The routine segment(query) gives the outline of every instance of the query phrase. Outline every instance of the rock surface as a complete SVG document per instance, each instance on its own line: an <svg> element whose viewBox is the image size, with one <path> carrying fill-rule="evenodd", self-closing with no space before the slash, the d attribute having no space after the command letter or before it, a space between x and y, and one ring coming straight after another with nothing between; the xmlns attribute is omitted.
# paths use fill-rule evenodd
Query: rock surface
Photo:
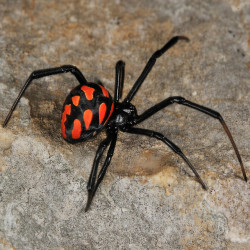
<svg viewBox="0 0 250 250"><path fill-rule="evenodd" d="M78 82L69 74L38 79L28 88L6 129L0 128L0 249L7 249L185 249L250 249L249 183L244 182L236 156L219 122L205 115L178 105L165 109L144 122L141 126L159 131L175 142L194 164L203 179L209 187L209 191L204 191L182 160L163 144L149 138L120 133L112 163L88 213L82 211L87 199L86 185L98 144L105 136L104 132L93 140L75 145L68 144L62 139L60 131L61 107L68 92ZM105 1L46 1L25 0L19 1L5 1L0 4L0 122L2 123L24 82L33 70L68 64L73 64L80 68L89 81L101 80L113 95L115 62L122 58L126 63L126 73L123 98L128 93L151 54L175 34L187 35L191 43L180 42L165 55L160 58L133 101L140 112L171 95L179 95L220 112L229 126L242 156L249 177L250 157L250 102L250 56L249 51L250 5L248 0L200 1L173 0Z"/></svg>

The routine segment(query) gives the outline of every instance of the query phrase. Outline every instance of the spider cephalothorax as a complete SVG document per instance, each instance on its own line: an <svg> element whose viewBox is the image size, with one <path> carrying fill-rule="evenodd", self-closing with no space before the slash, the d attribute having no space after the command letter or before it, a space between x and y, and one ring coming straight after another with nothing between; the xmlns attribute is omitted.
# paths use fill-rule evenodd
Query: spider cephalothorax
<svg viewBox="0 0 250 250"><path fill-rule="evenodd" d="M107 134L106 139L101 142L97 151L93 164L87 187L88 191L88 198L85 212L89 208L96 191L102 180L111 161L116 144L118 131L126 132L139 135L145 135L160 140L168 146L186 162L204 189L208 189L191 163L177 146L163 135L155 131L136 127L134 127L160 110L174 103L184 105L204 113L220 121L231 142L240 164L245 182L247 178L241 158L235 143L229 130L221 115L217 112L211 109L189 101L184 98L179 96L169 97L144 112L138 116L135 106L130 102L149 73L159 57L180 40L190 41L185 36L175 36L160 49L153 54L125 99L119 103L122 93L124 78L124 73L125 63L119 60L116 65L116 77L115 82L114 101L106 89L102 85L88 82L77 67L70 65L64 65L60 67L34 71L27 80L9 112L2 126L6 126L17 104L32 80L43 77L62 73L71 72L76 78L79 81L80 85L74 88L67 97L63 106L61 125L62 134L65 140L72 143L84 141L94 136L104 128ZM100 160L105 150L109 146L106 158L103 165L98 174L97 173Z"/></svg>

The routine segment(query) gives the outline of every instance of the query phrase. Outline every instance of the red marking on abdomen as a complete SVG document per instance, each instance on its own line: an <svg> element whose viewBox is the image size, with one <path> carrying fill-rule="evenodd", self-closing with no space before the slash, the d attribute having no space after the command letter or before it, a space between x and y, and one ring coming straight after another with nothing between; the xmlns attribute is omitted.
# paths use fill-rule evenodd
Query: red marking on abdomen
<svg viewBox="0 0 250 250"><path fill-rule="evenodd" d="M101 124L105 116L107 108L105 103L102 103L99 108L99 123Z"/></svg>
<svg viewBox="0 0 250 250"><path fill-rule="evenodd" d="M61 125L61 129L63 137L65 138L67 137L65 131L65 123L67 119L66 115L70 115L71 111L71 104L66 105L64 107L64 111L62 115Z"/></svg>
<svg viewBox="0 0 250 250"><path fill-rule="evenodd" d="M103 94L105 97L109 97L109 93L108 92L103 86L99 85L102 90Z"/></svg>
<svg viewBox="0 0 250 250"><path fill-rule="evenodd" d="M93 92L96 90L93 88L89 87L85 85L81 87L81 90L84 92L87 99L88 100L92 100L93 98Z"/></svg>
<svg viewBox="0 0 250 250"><path fill-rule="evenodd" d="M114 108L114 104L113 102L111 108L110 113L105 123L106 125L106 123L109 119L113 112Z"/></svg>
<svg viewBox="0 0 250 250"><path fill-rule="evenodd" d="M73 104L76 106L78 106L80 100L80 96L73 96L72 99Z"/></svg>
<svg viewBox="0 0 250 250"><path fill-rule="evenodd" d="M84 112L83 118L85 125L87 131L89 127L93 118L93 114L91 110L89 109L85 111Z"/></svg>
<svg viewBox="0 0 250 250"><path fill-rule="evenodd" d="M79 139L81 134L81 122L77 119L75 119L74 122L74 124L72 132L72 139Z"/></svg>

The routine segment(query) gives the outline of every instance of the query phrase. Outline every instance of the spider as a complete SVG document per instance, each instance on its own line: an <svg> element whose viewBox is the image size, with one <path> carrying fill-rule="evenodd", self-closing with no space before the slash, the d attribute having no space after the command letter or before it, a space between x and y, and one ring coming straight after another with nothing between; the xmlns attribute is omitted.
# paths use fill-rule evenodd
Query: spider
<svg viewBox="0 0 250 250"><path fill-rule="evenodd" d="M33 80L47 76L70 72L75 76L79 83L79 85L71 90L64 103L62 112L61 127L62 136L68 143L75 143L85 141L95 136L104 129L106 130L106 138L100 143L94 159L92 168L87 185L88 197L85 212L89 209L98 187L102 181L113 156L119 130L128 133L152 137L166 144L175 153L180 156L192 171L204 189L207 190L207 187L194 167L178 146L176 145L162 134L158 132L134 126L145 120L164 108L175 103L187 106L204 113L220 121L233 147L241 167L241 169L245 181L247 181L247 177L240 154L229 130L221 115L217 112L211 109L189 101L180 96L172 96L162 101L138 115L136 108L131 101L141 86L159 57L160 57L180 40L189 41L188 37L182 36L175 36L168 41L162 48L154 52L148 61L142 72L125 99L121 102L119 101L122 95L124 81L125 65L124 61L118 61L116 65L115 78L114 101L104 86L100 83L89 83L77 67L70 65L65 65L58 67L33 71L25 83L18 96L12 106L2 126L5 127L24 92ZM98 173L98 168L102 155L109 146L106 158L101 168Z"/></svg>

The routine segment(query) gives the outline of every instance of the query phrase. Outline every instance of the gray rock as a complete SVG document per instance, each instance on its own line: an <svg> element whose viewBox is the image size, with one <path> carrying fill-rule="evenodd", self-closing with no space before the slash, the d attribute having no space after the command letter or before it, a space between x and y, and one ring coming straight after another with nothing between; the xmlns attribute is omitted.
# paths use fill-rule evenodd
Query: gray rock
<svg viewBox="0 0 250 250"><path fill-rule="evenodd" d="M236 156L219 122L198 112L176 105L163 110L144 122L141 126L159 131L177 144L189 158L210 189L204 191L184 162L163 144L149 138L120 133L113 159L106 176L88 213L83 212L87 197L86 185L98 144L105 137L104 133L87 142L74 145L67 144L61 137L60 126L62 104L67 94L78 82L69 74L36 80L27 90L6 128L0 127L0 249L193 249L250 249L249 183L244 182ZM0 111L0 122L2 123L24 82L33 70L68 64L73 64L80 68L89 81L100 80L113 95L115 62L122 58L126 63L126 73L123 98L125 97L153 52L162 46L174 35L187 35L191 43L180 42L165 55L161 57L133 100L139 113L171 95L179 95L220 112L229 126L241 154L249 178L250 156L250 111L249 107L250 93L250 60L248 35L250 27L250 5L247 0L203 1L140 0L136 1L10 1L0 2Z"/></svg>

